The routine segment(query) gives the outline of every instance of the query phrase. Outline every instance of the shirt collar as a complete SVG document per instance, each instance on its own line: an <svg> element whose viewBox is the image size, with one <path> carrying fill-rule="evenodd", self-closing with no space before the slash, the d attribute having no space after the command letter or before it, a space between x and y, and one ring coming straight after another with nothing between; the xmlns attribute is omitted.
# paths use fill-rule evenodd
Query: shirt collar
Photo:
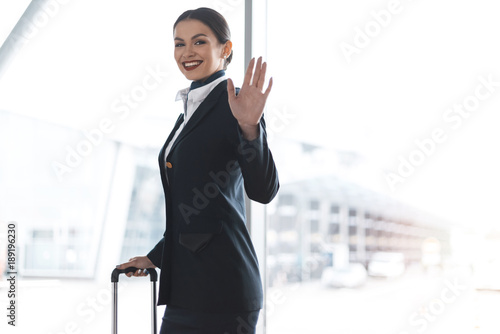
<svg viewBox="0 0 500 334"><path fill-rule="evenodd" d="M208 79L203 82L196 81L192 83L190 87L179 90L176 96L175 101L183 100L185 103L188 99L194 102L198 102L203 100L217 84L226 79L224 69L211 75Z"/></svg>

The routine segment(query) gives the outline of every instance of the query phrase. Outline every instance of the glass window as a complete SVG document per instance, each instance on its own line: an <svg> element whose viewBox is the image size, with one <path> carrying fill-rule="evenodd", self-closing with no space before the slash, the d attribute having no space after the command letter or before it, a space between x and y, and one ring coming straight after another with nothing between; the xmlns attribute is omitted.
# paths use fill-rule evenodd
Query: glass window
<svg viewBox="0 0 500 334"><path fill-rule="evenodd" d="M462 221L466 226L492 220L482 214L484 208L491 207L490 215L496 217L494 201L473 198L494 188L478 186L476 163L491 173L484 183L500 185L500 180L489 166L500 168L498 160L476 152L478 146L494 150L491 134L497 132L490 123L498 120L498 101L479 102L473 92L488 75L495 82L500 47L494 43L493 26L500 27L489 4L433 5L411 2L385 3L312 0L307 2L267 1L267 56L271 73L275 79L266 114L270 142L280 175L281 188L277 200L280 206L296 195L295 211L287 212L295 218L297 247L284 250L273 247L273 261L268 261L267 270L275 277L267 283L267 333L417 333L473 332L474 326L500 329L490 316L491 326L473 318L480 313L468 306L468 298L478 298L484 310L490 305L500 305L500 298L476 292L472 278L471 246L474 233L460 232L454 247L441 246L440 251L430 251L433 239L446 246L456 239L455 223ZM447 304L438 298L451 280L464 288L453 303ZM463 118L452 110L464 101L477 108ZM287 236L289 232L272 223L267 239ZM431 141L433 130L448 135L446 144ZM480 191L469 197L463 183ZM460 17L476 22L465 28ZM444 119L456 115L454 128ZM275 222L275 210L269 212L268 221ZM395 177L391 186L386 178L391 171ZM473 47L488 55L486 62ZM480 252L483 261L493 253ZM467 211L470 218L460 217L459 212ZM465 167L464 156L468 157L469 167ZM451 7L457 16L448 14Z"/></svg>
<svg viewBox="0 0 500 334"><path fill-rule="evenodd" d="M314 211L318 211L320 208L320 201L316 200L311 200L310 203L310 210Z"/></svg>

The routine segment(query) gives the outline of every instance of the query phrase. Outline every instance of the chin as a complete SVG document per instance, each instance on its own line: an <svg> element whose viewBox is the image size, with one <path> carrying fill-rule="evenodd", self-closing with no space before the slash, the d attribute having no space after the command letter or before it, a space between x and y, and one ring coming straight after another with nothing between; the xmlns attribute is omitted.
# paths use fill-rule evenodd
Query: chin
<svg viewBox="0 0 500 334"><path fill-rule="evenodd" d="M187 80L196 81L201 79L199 73L198 75L194 73L189 72L184 70L181 70L182 74L184 75Z"/></svg>
<svg viewBox="0 0 500 334"><path fill-rule="evenodd" d="M208 76L203 76L203 77L199 75L192 75L190 73L184 74L185 78L191 81L200 81L204 80L208 78Z"/></svg>
<svg viewBox="0 0 500 334"><path fill-rule="evenodd" d="M197 79L197 78L189 73L183 73L183 74L187 80L194 81L198 80Z"/></svg>

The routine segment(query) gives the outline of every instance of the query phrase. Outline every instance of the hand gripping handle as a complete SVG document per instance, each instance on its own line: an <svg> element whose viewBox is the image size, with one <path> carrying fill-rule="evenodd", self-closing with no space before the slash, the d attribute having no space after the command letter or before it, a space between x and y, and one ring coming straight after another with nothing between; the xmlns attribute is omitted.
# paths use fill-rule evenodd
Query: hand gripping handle
<svg viewBox="0 0 500 334"><path fill-rule="evenodd" d="M139 269L135 267L130 267L125 269L119 269L115 268L112 273L111 277L112 285L113 285L112 292L113 303L112 318L112 334L117 334L118 330L118 285L119 275L123 273L135 272ZM157 330L157 323L156 296L156 292L157 272L155 268L148 268L144 271L147 271L150 277L152 298L151 301L151 308L152 312L151 317L151 333L156 334Z"/></svg>
<svg viewBox="0 0 500 334"><path fill-rule="evenodd" d="M118 282L119 280L119 275L137 271L139 268L134 267L130 267L125 269L121 269L115 268L112 273L111 278L111 282ZM153 282L157 282L157 272L155 268L147 268L148 273L150 277L150 281Z"/></svg>

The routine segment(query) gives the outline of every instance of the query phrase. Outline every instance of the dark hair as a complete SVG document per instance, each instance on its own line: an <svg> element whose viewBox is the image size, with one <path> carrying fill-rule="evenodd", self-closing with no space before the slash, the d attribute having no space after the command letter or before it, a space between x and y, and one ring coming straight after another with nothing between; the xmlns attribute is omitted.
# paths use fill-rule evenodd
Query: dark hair
<svg viewBox="0 0 500 334"><path fill-rule="evenodd" d="M210 28L216 36L219 43L224 44L231 39L231 35L229 27L225 19L221 14L214 10L209 8L201 7L193 10L188 10L181 14L178 18L174 24L173 28L174 30L178 23L184 20L191 19L197 20L201 22ZM225 60L224 68L225 70L230 62L231 62L233 54L233 49L230 54Z"/></svg>

